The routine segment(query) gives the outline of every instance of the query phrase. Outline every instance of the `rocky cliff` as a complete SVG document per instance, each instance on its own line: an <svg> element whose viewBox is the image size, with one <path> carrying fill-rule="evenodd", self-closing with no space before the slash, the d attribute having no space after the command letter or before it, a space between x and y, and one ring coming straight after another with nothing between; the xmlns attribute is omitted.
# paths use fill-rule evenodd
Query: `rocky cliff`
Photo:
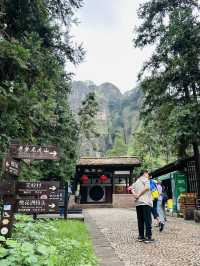
<svg viewBox="0 0 200 266"><path fill-rule="evenodd" d="M95 92L97 99L99 107L99 111L96 118L96 122L97 132L99 133L99 137L95 139L91 139L90 141L84 140L81 149L81 155L86 156L101 156L105 155L108 149L112 148L116 135L119 134L123 136L125 143L128 143L132 132L134 131L138 124L139 118L139 107L142 99L142 95L139 89L135 88L123 94L120 91L116 86L110 83L104 83L99 86L90 81L76 81L72 83L72 92L70 96L70 104L73 111L77 113L80 107L81 103L89 92Z"/></svg>

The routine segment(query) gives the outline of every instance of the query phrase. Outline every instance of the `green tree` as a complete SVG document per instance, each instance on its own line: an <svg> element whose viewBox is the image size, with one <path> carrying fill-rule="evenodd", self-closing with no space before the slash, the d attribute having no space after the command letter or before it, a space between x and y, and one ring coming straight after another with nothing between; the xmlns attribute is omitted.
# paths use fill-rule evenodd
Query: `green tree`
<svg viewBox="0 0 200 266"><path fill-rule="evenodd" d="M79 121L78 129L79 135L78 147L79 153L78 151L79 156L81 155L81 151L82 143L83 143L85 139L91 142L92 146L95 151L95 143L93 143L94 138L100 136L97 132L96 125L96 120L95 120L97 113L99 109L98 104L96 97L96 95L94 92L90 92L82 102L79 112L78 111Z"/></svg>
<svg viewBox="0 0 200 266"><path fill-rule="evenodd" d="M119 134L116 134L114 142L112 149L108 150L106 154L109 156L126 156L127 154L128 146L125 142L124 138L122 134L118 133Z"/></svg>
<svg viewBox="0 0 200 266"><path fill-rule="evenodd" d="M168 137L166 142L165 131L164 134L161 132L157 132L157 131L159 127L155 128L155 124L154 121L145 125L142 121L141 121L139 126L133 134L133 135L130 141L128 152L129 155L134 155L139 157L142 163L141 168L144 169L152 170L159 167L164 166L162 165L168 163L171 161L176 158L175 157L173 151L173 145L170 145L169 139Z"/></svg>
<svg viewBox="0 0 200 266"><path fill-rule="evenodd" d="M0 152L5 154L11 139L18 139L24 143L45 144L57 144L60 150L61 160L58 162L35 162L32 169L37 173L32 176L48 177L58 177L63 180L70 177L77 157L75 148L78 137L78 126L72 114L67 101L71 87L70 83L71 77L65 70L66 66L69 62L76 64L80 62L84 54L81 46L77 46L70 38L70 27L74 20L74 13L81 5L82 0L75 0L71 1L63 0L59 1L53 0L18 1L8 0L2 0L0 7L0 105ZM26 168L22 174L26 172Z"/></svg>
<svg viewBox="0 0 200 266"><path fill-rule="evenodd" d="M181 1L175 0L171 1L165 0L159 1L151 0L141 5L138 14L142 24L137 29L137 35L135 39L135 43L136 47L143 47L154 44L155 48L152 56L149 61L145 64L139 76L144 94L143 115L148 123L151 119L159 118L164 109L169 109L166 116L166 124L163 120L163 125L169 124L166 128L168 133L173 137L174 144L178 147L179 156L186 155L186 149L189 145L193 145L194 154L195 156L198 175L200 176L199 157L199 151L198 147L200 140L200 107L199 100L200 92L199 88L200 74L199 66L200 50L200 25L198 12L199 5L197 0L191 0Z"/></svg>

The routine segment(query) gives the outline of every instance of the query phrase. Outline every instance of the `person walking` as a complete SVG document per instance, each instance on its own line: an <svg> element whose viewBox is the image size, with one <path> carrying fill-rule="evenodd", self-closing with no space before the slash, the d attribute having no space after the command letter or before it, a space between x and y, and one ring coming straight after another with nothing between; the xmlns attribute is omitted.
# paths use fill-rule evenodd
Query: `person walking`
<svg viewBox="0 0 200 266"><path fill-rule="evenodd" d="M153 205L150 188L149 175L148 170L147 172L146 170L142 172L140 176L137 180L132 186L132 193L135 198L138 224L138 229L139 233L138 240L140 242L150 243L154 241L154 239L152 239L152 227L151 210Z"/></svg>
<svg viewBox="0 0 200 266"><path fill-rule="evenodd" d="M163 207L163 196L162 181L158 179L157 187L159 194L158 200L157 203L157 210L159 217L159 231L162 232L164 228L165 222L165 217Z"/></svg>

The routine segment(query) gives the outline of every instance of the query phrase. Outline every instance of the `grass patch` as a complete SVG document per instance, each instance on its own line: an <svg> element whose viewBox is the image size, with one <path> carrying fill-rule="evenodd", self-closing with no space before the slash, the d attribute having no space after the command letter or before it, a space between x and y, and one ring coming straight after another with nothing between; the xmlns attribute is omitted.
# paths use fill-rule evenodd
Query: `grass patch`
<svg viewBox="0 0 200 266"><path fill-rule="evenodd" d="M76 221L67 221L59 219L55 220L39 220L33 221L29 216L17 216L20 217L20 222L15 223L15 229L13 233L12 239L4 240L6 239L1 238L0 257L0 265L3 266L96 266L97 264L96 258L93 251L92 244L89 238L87 229L84 223Z"/></svg>

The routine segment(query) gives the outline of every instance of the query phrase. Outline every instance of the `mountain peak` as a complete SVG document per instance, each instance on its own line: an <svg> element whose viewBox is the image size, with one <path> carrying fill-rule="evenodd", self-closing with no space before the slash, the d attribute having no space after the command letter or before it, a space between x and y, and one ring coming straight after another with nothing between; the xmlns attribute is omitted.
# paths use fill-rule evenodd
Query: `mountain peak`
<svg viewBox="0 0 200 266"><path fill-rule="evenodd" d="M106 83L102 83L99 87L99 90L103 92L105 95L109 97L109 96L113 96L119 98L122 96L122 93L121 93L119 88L113 84L109 82L104 82Z"/></svg>
<svg viewBox="0 0 200 266"><path fill-rule="evenodd" d="M115 141L115 137L120 133L124 139L124 143L128 143L131 136L132 131L137 127L139 119L139 107L141 100L142 96L140 90L136 88L126 93L125 95L121 93L118 87L113 84L109 82L105 82L98 86L90 81L77 81L72 83L72 91L69 99L70 105L73 111L77 113L81 105L81 103L89 92L95 92L98 104L99 110L96 117L97 128L99 136L98 138L91 138L90 141L84 138L81 148L81 154L85 156L90 156L105 155L107 151L112 147Z"/></svg>

